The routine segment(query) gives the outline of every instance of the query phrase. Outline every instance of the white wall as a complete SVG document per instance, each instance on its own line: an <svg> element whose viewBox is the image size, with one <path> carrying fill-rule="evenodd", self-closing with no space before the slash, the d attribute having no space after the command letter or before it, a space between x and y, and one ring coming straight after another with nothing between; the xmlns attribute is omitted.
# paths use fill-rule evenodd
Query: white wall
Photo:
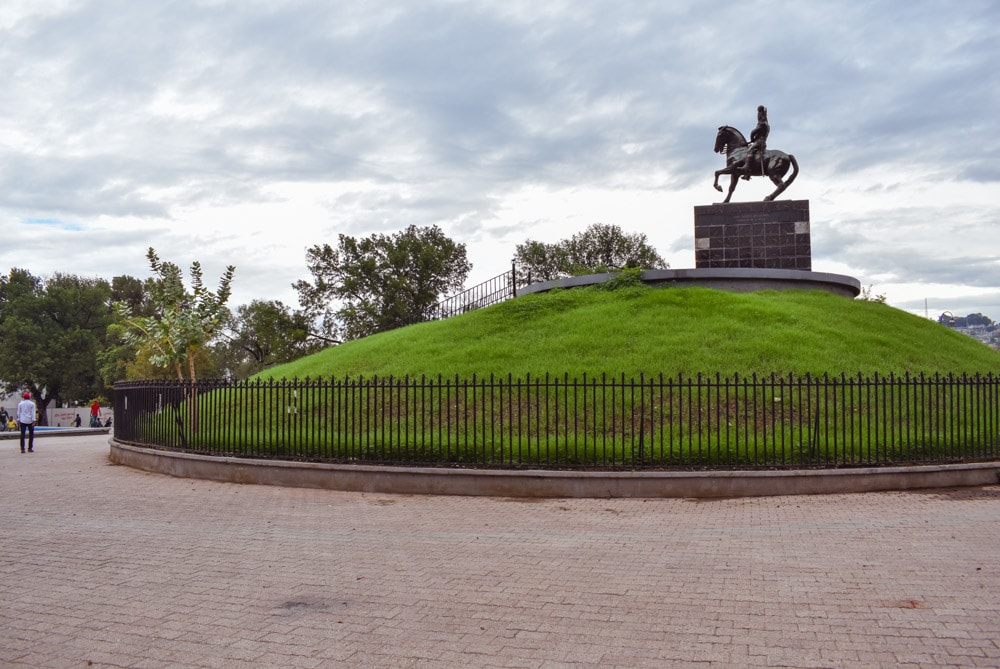
<svg viewBox="0 0 1000 669"><path fill-rule="evenodd" d="M52 427L70 427L78 414L81 419L81 427L89 427L90 415L90 406L83 407L69 408L61 408L57 409L49 408L47 412L48 416L48 425ZM111 408L102 406L100 410L100 416L102 425L113 413Z"/></svg>
<svg viewBox="0 0 1000 669"><path fill-rule="evenodd" d="M48 425L54 427L58 426L65 427L70 427L78 413L81 418L81 427L89 427L90 410L89 406L62 408L53 408L51 405L47 411ZM0 401L0 405L7 409L8 414L14 417L17 404L22 400L20 394L14 394ZM102 424L113 415L112 408L101 405L100 416Z"/></svg>

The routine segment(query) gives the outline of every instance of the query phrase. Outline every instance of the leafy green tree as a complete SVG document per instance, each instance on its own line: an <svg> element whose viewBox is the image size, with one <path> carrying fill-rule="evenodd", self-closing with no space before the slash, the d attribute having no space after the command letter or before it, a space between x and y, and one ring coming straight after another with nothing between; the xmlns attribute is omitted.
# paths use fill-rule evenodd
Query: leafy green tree
<svg viewBox="0 0 1000 669"><path fill-rule="evenodd" d="M151 316L156 312L151 300L152 286L153 279L143 280L127 275L113 277L111 284L111 297L112 303L124 302L134 315Z"/></svg>
<svg viewBox="0 0 1000 669"><path fill-rule="evenodd" d="M108 305L110 289L106 281L99 279L84 279L73 275L55 274L45 282L22 269L12 269L8 276L0 278L0 375L10 387L22 387L31 390L37 401L43 422L50 402L86 401L105 392L97 365L97 353L102 348L110 316Z"/></svg>
<svg viewBox="0 0 1000 669"><path fill-rule="evenodd" d="M622 270L628 268L655 269L666 269L670 265L649 245L646 235L642 233L626 233L617 225L595 223L580 233L551 245L529 239L525 243L517 245L514 259L519 268L519 274L526 280L529 272L533 281L551 280L575 275Z"/></svg>
<svg viewBox="0 0 1000 669"><path fill-rule="evenodd" d="M114 305L124 303L132 316L149 317L156 313L151 300L151 290L152 278L145 281L126 275L112 278L110 300L112 307L112 322L109 326L105 345L98 355L98 363L101 375L106 386L112 386L117 381L126 379L155 378L164 374L148 363L141 372L136 369L139 353L135 344L126 340L127 327L123 319L115 312Z"/></svg>
<svg viewBox="0 0 1000 669"><path fill-rule="evenodd" d="M312 351L316 346L310 343L309 319L304 312L293 311L279 300L266 301L254 300L248 305L239 306L231 319L226 336L227 341L222 345L219 357L232 376L243 378L254 374L271 365L291 361Z"/></svg>
<svg viewBox="0 0 1000 669"><path fill-rule="evenodd" d="M376 234L361 239L341 234L336 249L327 244L314 246L307 250L307 264L315 282L299 281L292 285L298 291L300 303L309 317L320 325L322 333L328 337L353 339L429 319L435 305L447 292L461 289L471 268L466 256L466 245L453 242L437 226L425 227L411 226L391 236Z"/></svg>
<svg viewBox="0 0 1000 669"><path fill-rule="evenodd" d="M981 313L977 313L973 314L968 314L965 318L967 326L988 326L993 324L992 319Z"/></svg>
<svg viewBox="0 0 1000 669"><path fill-rule="evenodd" d="M982 326L985 328L995 325L994 321L989 317L981 313L969 314L963 317L954 316L949 312L944 312L938 317L938 322L953 327L964 328L976 326Z"/></svg>
<svg viewBox="0 0 1000 669"><path fill-rule="evenodd" d="M115 307L120 322L114 331L157 367L172 370L180 381L197 381L197 363L230 316L226 304L231 293L230 285L235 271L235 266L228 266L215 292L204 286L203 274L200 264L196 261L191 264L191 291L185 287L180 267L172 263L160 260L153 248L149 248L146 255L155 278L148 285L151 315L136 314L127 301L116 302Z"/></svg>
<svg viewBox="0 0 1000 669"><path fill-rule="evenodd" d="M571 265L567 252L562 243L551 244L527 239L525 243L517 245L514 261L518 269L518 275L519 283L529 283L529 274L531 281L547 281L571 275L569 269Z"/></svg>

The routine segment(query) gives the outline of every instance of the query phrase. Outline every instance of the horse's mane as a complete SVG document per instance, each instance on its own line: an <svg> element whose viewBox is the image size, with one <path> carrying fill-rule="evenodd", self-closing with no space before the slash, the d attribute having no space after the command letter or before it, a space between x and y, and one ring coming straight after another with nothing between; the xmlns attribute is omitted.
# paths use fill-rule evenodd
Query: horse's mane
<svg viewBox="0 0 1000 669"><path fill-rule="evenodd" d="M747 143L746 138L740 130L736 128L731 126L726 125L720 127L719 130L721 132L725 130L736 135L743 143Z"/></svg>

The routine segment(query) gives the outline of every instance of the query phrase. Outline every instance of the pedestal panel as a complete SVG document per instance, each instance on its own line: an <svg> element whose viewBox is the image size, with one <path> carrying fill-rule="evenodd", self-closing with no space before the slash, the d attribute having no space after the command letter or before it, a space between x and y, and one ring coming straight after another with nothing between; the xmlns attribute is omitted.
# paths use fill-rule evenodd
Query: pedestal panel
<svg viewBox="0 0 1000 669"><path fill-rule="evenodd" d="M811 253L809 200L783 201L708 205L694 207L696 269L737 268L811 270Z"/></svg>

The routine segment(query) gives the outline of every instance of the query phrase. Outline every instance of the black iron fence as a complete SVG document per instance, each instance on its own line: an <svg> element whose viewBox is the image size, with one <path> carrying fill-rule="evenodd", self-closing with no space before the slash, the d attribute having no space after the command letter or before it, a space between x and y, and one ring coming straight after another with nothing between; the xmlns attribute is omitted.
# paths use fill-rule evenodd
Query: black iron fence
<svg viewBox="0 0 1000 669"><path fill-rule="evenodd" d="M447 318L476 309L482 308L517 297L517 276L516 265L512 263L511 270L440 301L431 311L430 320L437 320Z"/></svg>
<svg viewBox="0 0 1000 669"><path fill-rule="evenodd" d="M128 382L115 385L114 438L131 444L221 455L320 461L519 467L614 468L758 468L816 466L826 467L989 460L1000 457L1000 375L969 375L700 377L567 377L410 378L220 382Z"/></svg>

